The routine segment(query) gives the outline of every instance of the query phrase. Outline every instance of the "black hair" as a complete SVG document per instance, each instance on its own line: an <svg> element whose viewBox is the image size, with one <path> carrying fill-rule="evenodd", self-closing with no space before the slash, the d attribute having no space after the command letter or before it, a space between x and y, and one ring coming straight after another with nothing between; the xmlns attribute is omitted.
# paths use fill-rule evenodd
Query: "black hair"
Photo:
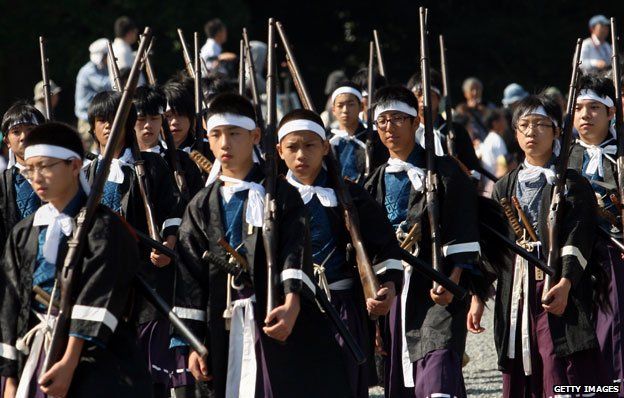
<svg viewBox="0 0 624 398"><path fill-rule="evenodd" d="M94 131L96 118L101 118L112 124L121 100L121 92L104 91L96 94L88 108L88 119L90 126L90 133L95 139L95 135ZM135 105L131 103L129 113L124 127L125 129L125 146L129 148L135 139L135 126L137 115Z"/></svg>
<svg viewBox="0 0 624 398"><path fill-rule="evenodd" d="M75 152L79 155L81 159L84 158L84 148L80 136L76 130L65 123L53 122L49 122L36 127L24 138L24 146L26 147L39 144L49 144L66 148Z"/></svg>
<svg viewBox="0 0 624 398"><path fill-rule="evenodd" d="M422 76L420 70L416 71L410 78L407 83L407 87L411 90L416 91L420 90L422 85ZM434 69L430 69L430 86L437 88L441 93L443 89L442 79L441 75L438 71Z"/></svg>
<svg viewBox="0 0 624 398"><path fill-rule="evenodd" d="M362 68L353 75L351 81L357 86L360 91L368 91L368 68ZM373 86L375 90L388 85L387 79L378 72L376 66L373 69Z"/></svg>
<svg viewBox="0 0 624 398"><path fill-rule="evenodd" d="M284 115L280 122L278 126L278 131L285 123L295 120L309 120L314 122L318 124L323 128L323 122L320 116L315 112L310 110L304 109L296 109L291 111Z"/></svg>
<svg viewBox="0 0 624 398"><path fill-rule="evenodd" d="M237 115L249 117L256 122L256 118L254 108L250 101L246 98L236 93L223 93L215 97L212 101L208 110L207 115L208 118L215 114L229 113Z"/></svg>
<svg viewBox="0 0 624 398"><path fill-rule="evenodd" d="M153 86L141 86L136 88L133 102L135 106L138 115L146 116L149 115L153 116L162 114L166 108L166 99L161 89Z"/></svg>
<svg viewBox="0 0 624 398"><path fill-rule="evenodd" d="M581 76L579 80L579 90L592 90L601 97L608 97L615 101L614 95L616 95L614 86L613 82L610 78L590 73Z"/></svg>
<svg viewBox="0 0 624 398"><path fill-rule="evenodd" d="M516 126L520 118L528 111L539 107L543 107L548 116L556 122L557 126L562 127L562 112L560 106L555 101L548 97L543 95L530 95L516 103L512 119L512 125Z"/></svg>
<svg viewBox="0 0 624 398"><path fill-rule="evenodd" d="M225 28L225 24L219 19L215 18L210 20L205 24L204 29L205 33L208 38L214 38L221 30Z"/></svg>
<svg viewBox="0 0 624 398"><path fill-rule="evenodd" d="M348 81L344 80L346 81L337 82L334 86L332 92L341 87L350 87L360 92L360 94L362 90L358 85L351 81Z"/></svg>
<svg viewBox="0 0 624 398"><path fill-rule="evenodd" d="M221 72L216 71L212 71L202 78L202 92L204 93L204 97L210 102L217 96L224 93L237 93L238 86L234 85L227 75Z"/></svg>
<svg viewBox="0 0 624 398"><path fill-rule="evenodd" d="M178 82L169 82L162 87L165 95L166 101L170 109L179 115L186 116L191 120L191 124L195 117L195 111L194 98L193 96L184 83Z"/></svg>
<svg viewBox="0 0 624 398"><path fill-rule="evenodd" d="M133 20L126 16L122 16L117 18L114 24L114 32L116 37L121 38L125 37L128 33L132 31L137 29L137 27Z"/></svg>
<svg viewBox="0 0 624 398"><path fill-rule="evenodd" d="M502 110L498 109L488 109L485 115L484 120L485 127L490 131L492 130L494 123L504 116L504 114Z"/></svg>
<svg viewBox="0 0 624 398"><path fill-rule="evenodd" d="M35 107L26 101L22 100L14 103L5 113L2 119L1 130L6 136L9 126L13 125L18 122L36 120L38 124L42 124L45 122L45 118L41 112Z"/></svg>
<svg viewBox="0 0 624 398"><path fill-rule="evenodd" d="M418 108L418 100L412 91L403 86L399 85L393 85L380 88L375 93L375 102L373 105L373 111L378 105L383 104L394 101L404 102L409 106L417 110Z"/></svg>

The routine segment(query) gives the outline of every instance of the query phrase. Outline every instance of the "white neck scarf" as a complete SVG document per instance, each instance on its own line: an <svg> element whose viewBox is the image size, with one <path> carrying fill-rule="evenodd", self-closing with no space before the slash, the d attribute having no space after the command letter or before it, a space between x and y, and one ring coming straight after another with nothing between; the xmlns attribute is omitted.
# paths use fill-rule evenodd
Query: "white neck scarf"
<svg viewBox="0 0 624 398"><path fill-rule="evenodd" d="M329 141L332 146L337 146L341 139L347 141L352 141L364 149L366 149L366 143L357 138L355 134L351 135L345 131L336 129L332 129L332 132L334 135Z"/></svg>
<svg viewBox="0 0 624 398"><path fill-rule="evenodd" d="M555 173L552 166L549 168L545 168L538 166L534 166L530 164L525 160L524 164L524 168L519 171L518 176L518 182L523 183L532 182L537 181L542 174L545 176L548 184L553 184L555 180Z"/></svg>
<svg viewBox="0 0 624 398"><path fill-rule="evenodd" d="M264 187L260 184L241 180L221 175L219 179L224 182L232 183L234 185L224 186L221 187L223 195L227 203L234 193L242 191L249 190L246 209L246 223L258 227L262 227L264 219L264 198L265 192Z"/></svg>
<svg viewBox="0 0 624 398"><path fill-rule="evenodd" d="M436 129L433 130L434 136L434 140L435 152L436 156L445 156L444 150L442 144L442 140L444 137L440 131ZM421 147L426 149L425 144L425 129L423 124L420 124L415 134L416 140Z"/></svg>
<svg viewBox="0 0 624 398"><path fill-rule="evenodd" d="M617 146L613 145L597 146L584 143L581 139L577 139L577 141L581 146L585 148L589 156L589 161L587 165L586 172L588 174L595 174L597 170L599 177L604 177L604 166L602 160L603 157L607 158L610 161L615 164L616 162L610 155L617 155Z"/></svg>
<svg viewBox="0 0 624 398"><path fill-rule="evenodd" d="M161 153L161 149L160 145L156 145L152 147L145 150L144 152L154 153L159 154Z"/></svg>
<svg viewBox="0 0 624 398"><path fill-rule="evenodd" d="M308 204L315 194L318 198L320 203L325 207L337 207L337 198L334 190L335 189L317 186L305 185L297 181L291 171L289 170L286 176L287 181L292 185L297 188L304 204Z"/></svg>
<svg viewBox="0 0 624 398"><path fill-rule="evenodd" d="M112 159L107 180L114 183L121 184L124 182L125 178L123 171L122 166L129 166L131 167L134 161L131 151L128 147L124 152L121 157ZM99 161L103 159L103 155L99 154L98 157Z"/></svg>
<svg viewBox="0 0 624 398"><path fill-rule="evenodd" d="M407 172L408 177L415 191L422 192L424 189L424 180L426 176L425 172L420 168L409 163L401 160L397 158L389 158L385 171L388 173L392 173Z"/></svg>
<svg viewBox="0 0 624 398"><path fill-rule="evenodd" d="M73 232L73 221L72 217L58 211L52 204L48 203L40 207L35 213L33 222L33 226L48 226L43 247L43 255L46 261L52 264L56 264L57 255L62 232L67 237Z"/></svg>

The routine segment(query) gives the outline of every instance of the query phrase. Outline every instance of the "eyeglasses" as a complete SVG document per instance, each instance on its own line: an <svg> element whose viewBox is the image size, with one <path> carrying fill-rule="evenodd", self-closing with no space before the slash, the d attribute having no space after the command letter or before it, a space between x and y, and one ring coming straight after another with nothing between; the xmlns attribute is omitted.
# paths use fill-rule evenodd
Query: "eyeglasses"
<svg viewBox="0 0 624 398"><path fill-rule="evenodd" d="M411 119L414 117L407 115L401 115L397 114L392 116L388 118L379 118L372 123L379 128L384 130L388 127L388 123L392 123L396 127L401 127L406 119Z"/></svg>
<svg viewBox="0 0 624 398"><path fill-rule="evenodd" d="M42 164L35 166L29 167L23 168L25 169L20 170L20 174L26 179L31 180L34 178L36 172L38 172L42 177L47 178L51 176L52 174L51 168L60 163L64 162L67 164L69 164L71 160L59 160L48 164Z"/></svg>
<svg viewBox="0 0 624 398"><path fill-rule="evenodd" d="M551 123L541 122L532 123L534 122L528 123L530 122L521 122L517 124L516 125L517 130L524 134L528 133L529 129L533 129L540 133L545 132L550 128L554 127L555 126Z"/></svg>

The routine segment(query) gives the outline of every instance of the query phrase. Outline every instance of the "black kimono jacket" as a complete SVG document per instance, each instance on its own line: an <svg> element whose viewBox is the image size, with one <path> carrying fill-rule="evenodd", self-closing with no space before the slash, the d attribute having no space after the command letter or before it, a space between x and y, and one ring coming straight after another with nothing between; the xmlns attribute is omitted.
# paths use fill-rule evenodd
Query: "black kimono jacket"
<svg viewBox="0 0 624 398"><path fill-rule="evenodd" d="M203 179L201 170L199 168L190 157L188 153L180 149L176 150L181 171L183 171L189 193L189 200L201 189L203 188L205 184ZM167 164L172 174L174 173L173 168L170 162L170 149L166 149L159 145L158 147L160 151L159 153Z"/></svg>
<svg viewBox="0 0 624 398"><path fill-rule="evenodd" d="M138 270L139 258L136 241L116 214L101 204L97 210L94 223L89 233L83 261L74 272L76 279L69 333L93 338L85 340L80 361L75 371L68 396L90 397L94 396L137 397L151 397L151 382L144 363L138 351L135 330L126 320L132 316L129 310L133 279ZM18 223L8 238L0 267L0 374L5 377L17 377L22 372L26 357L16 349L16 341L40 321L32 314L33 296L32 289L39 233L42 227L33 226L34 213ZM63 239L56 262L58 270L62 267L67 248L66 239Z"/></svg>
<svg viewBox="0 0 624 398"><path fill-rule="evenodd" d="M466 129L462 125L453 122L453 130L455 134L455 149L457 158L470 170L479 170L482 166L480 161L476 155L470 136ZM448 140L448 125L445 119L440 115L438 115L435 121L435 128L439 130L442 135ZM443 142L443 147L445 154L448 154L448 146L447 142Z"/></svg>
<svg viewBox="0 0 624 398"><path fill-rule="evenodd" d="M282 178L278 178L276 193L277 204L276 219L278 233L276 281L279 287L279 303L287 293L298 293L301 298L301 309L294 328L286 343L281 344L265 335L262 330L266 305L266 258L260 229L247 224L243 214L242 227L244 245L256 299L255 307L255 318L270 376L274 397L343 397L349 395L343 359L327 322L315 304L311 281L312 265L306 210L297 191ZM174 310L187 324L200 339L206 341L209 351L209 367L214 380L217 397L224 397L227 374L229 333L225 328L223 312L226 307L226 272L214 265L202 262L202 255L207 250L224 257L226 252L217 244L217 239L226 236L220 210L222 181L218 180L200 191L187 206L180 229L177 249L180 255L180 263L177 269L175 306ZM264 177L259 165L255 165L248 177L250 181L261 183Z"/></svg>
<svg viewBox="0 0 624 398"><path fill-rule="evenodd" d="M435 158L439 177L439 188L438 197L440 212L440 225L442 248L446 254L443 260L445 272L449 276L454 265L469 264L476 267L479 259L478 243L479 239L477 193L469 178L460 168L455 160L446 156ZM465 301L454 300L446 307L435 304L430 297L432 281L421 276L415 269L410 280L405 317L406 337L411 361L415 362L431 351L445 348L452 349L461 355L464 351L466 335L466 317L469 304ZM409 207L407 219L407 231L416 223L421 223L422 238L419 255L424 261L431 262L429 218L426 213L426 201L423 193L415 191L412 186L410 192ZM375 170L365 187L380 204L384 205L385 193L385 164ZM425 151L417 144L414 149L420 153L417 166L425 169ZM467 288L471 271L463 270L460 284Z"/></svg>
<svg viewBox="0 0 624 398"><path fill-rule="evenodd" d="M594 194L588 181L574 170L568 169L567 173L565 201L563 205L562 223L559 230L559 240L558 244L560 248L576 248L575 252L581 255L568 254L561 257L559 267L560 275L571 280L572 286L564 314L560 317L548 314L549 325L556 355L560 357L584 350L598 347L593 323L590 318L592 303L592 284L586 259L590 259L595 238L596 218L596 202ZM498 275L494 325L495 341L499 358L499 368L505 370L508 365L506 353L509 337L510 308L514 267ZM547 183L542 192L538 225L536 232L542 243L542 253L547 254L549 246L547 221L553 186ZM519 166L498 181L493 192L493 199L498 202L503 197L511 201L511 196L516 195L518 173L523 166Z"/></svg>
<svg viewBox="0 0 624 398"><path fill-rule="evenodd" d="M160 228L160 233L163 238L177 233L185 203L181 199L172 175L163 159L158 155L153 153L141 152L141 156L144 162L148 184L151 191L151 198L157 224ZM123 166L124 180L121 186L121 215L128 223L141 232L148 233L146 216L136 174L133 169ZM144 247L139 254L143 265L141 270L149 285L154 287L161 296L171 303L173 296L173 287L174 267L173 263L161 268L154 266L149 259L150 250ZM139 305L142 309L139 316L139 323L162 318L149 303L139 300ZM99 161L96 157L87 167L87 177L90 183L94 181Z"/></svg>
<svg viewBox="0 0 624 398"><path fill-rule="evenodd" d="M11 167L3 171L0 175L0 243L3 248L11 230L21 219L16 200L16 194L14 182L15 180L15 168Z"/></svg>

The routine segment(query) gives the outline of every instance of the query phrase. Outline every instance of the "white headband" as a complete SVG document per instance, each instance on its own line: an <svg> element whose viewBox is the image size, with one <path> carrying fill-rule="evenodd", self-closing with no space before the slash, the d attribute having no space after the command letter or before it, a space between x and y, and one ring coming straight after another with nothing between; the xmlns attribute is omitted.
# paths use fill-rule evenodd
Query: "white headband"
<svg viewBox="0 0 624 398"><path fill-rule="evenodd" d="M322 140L326 140L326 133L323 127L317 123L313 121L305 119L296 119L298 120L293 120L286 123L279 129L278 134L278 142L282 140L284 137L290 133L298 131L311 131L315 133L320 136Z"/></svg>
<svg viewBox="0 0 624 398"><path fill-rule="evenodd" d="M40 124L34 114L30 114L30 118L23 118L16 120L7 127L7 131L18 125L27 124L36 126Z"/></svg>
<svg viewBox="0 0 624 398"><path fill-rule="evenodd" d="M360 102L362 102L362 93L358 90L352 87L348 86L343 86L338 88L333 92L331 96L331 100L332 104L333 104L337 96L343 94L351 94L357 97Z"/></svg>
<svg viewBox="0 0 624 398"><path fill-rule="evenodd" d="M434 86L430 86L431 91L435 92L439 97L442 97L441 91L438 87ZM422 85L421 83L418 83L412 87L412 91L417 91L421 89Z"/></svg>
<svg viewBox="0 0 624 398"><path fill-rule="evenodd" d="M527 109L518 119L522 118L529 115L536 115L543 116L551 120L555 127L558 127L558 123L549 115L547 113L544 107L543 106L539 106L531 109Z"/></svg>
<svg viewBox="0 0 624 398"><path fill-rule="evenodd" d="M24 159L26 160L32 157L42 156L56 158L66 160L73 159L71 158L81 159L80 155L74 151L64 147L54 145L46 144L37 144L26 147L25 152Z"/></svg>
<svg viewBox="0 0 624 398"><path fill-rule="evenodd" d="M411 116L415 117L419 114L416 109L401 101L392 101L388 102L382 103L375 107L374 116L374 121L383 113L389 111L397 111L402 112Z"/></svg>
<svg viewBox="0 0 624 398"><path fill-rule="evenodd" d="M248 130L252 130L256 128L256 123L250 118L245 116L228 113L224 113L222 114L215 114L211 116L208 120L207 125L207 131L210 132L214 128L220 126L226 126L226 125L239 127Z"/></svg>
<svg viewBox="0 0 624 398"><path fill-rule="evenodd" d="M579 94L577 98L577 103L582 100L591 100L599 102L610 108L614 106L614 102L610 96L600 97L595 91L588 89L582 89Z"/></svg>

